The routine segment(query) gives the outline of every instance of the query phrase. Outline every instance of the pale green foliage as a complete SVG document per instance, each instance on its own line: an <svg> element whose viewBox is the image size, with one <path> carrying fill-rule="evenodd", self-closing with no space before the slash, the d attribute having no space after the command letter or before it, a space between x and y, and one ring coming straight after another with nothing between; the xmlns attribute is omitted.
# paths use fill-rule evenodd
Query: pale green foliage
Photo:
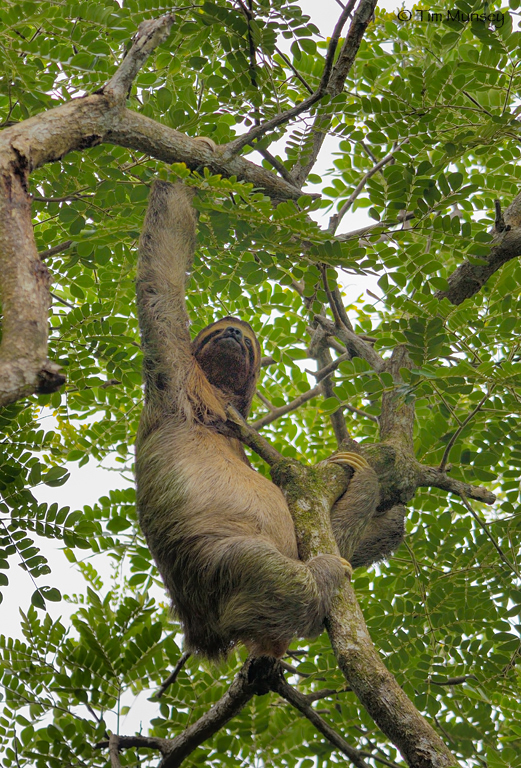
<svg viewBox="0 0 521 768"><path fill-rule="evenodd" d="M519 122L512 116L519 87L520 36L508 21L496 31L478 24L398 23L393 15L379 14L370 26L342 95L316 108L333 119L332 132L343 140L322 198L339 208L374 163L361 142L380 160L399 143L394 162L370 178L353 206L367 207L376 221L395 221L402 209L416 213L410 227L382 240L378 229L362 245L357 237L341 243L325 236L307 217L310 198L272 208L269 201L238 182L203 175L193 182L200 188L199 246L188 301L194 332L224 313L248 318L277 364L263 371L262 392L277 407L310 388L303 368L310 315L291 283L300 280L315 312L326 303L315 262L378 274L383 300L348 308L358 330L377 339L376 347L384 354L397 343L407 342L416 369L407 375L403 393L417 402L416 450L419 460L435 467L454 433L489 391L489 397L458 436L450 455L453 476L475 484L490 483L500 496L493 510L474 504L504 557L458 499L431 488L418 493L408 515L408 539L388 565L356 574L355 585L371 634L392 672L420 710L437 721L452 750L469 765L521 766L521 709L518 694L521 586L504 558L516 563L521 538L519 513L521 358L519 335L521 269L516 259L502 268L475 297L457 308L433 296L460 262L486 255L495 197L507 205L519 190ZM21 560L40 586L32 600L39 609L60 596L32 534L64 541L72 563L87 553L107 553L132 574L109 590L90 561L82 565L87 591L69 627L25 606L24 641L1 639L5 710L0 723L2 766L106 766L106 752L92 748L114 724L122 694L156 688L181 655L166 611L146 595L156 573L137 527L133 490L116 491L80 513L36 502L31 490L42 481L54 486L66 481L65 461L84 463L116 452L123 466L129 466L142 397L134 286L137 242L151 180L165 168L141 154L106 145L71 155L33 174L35 230L39 251L72 239L73 247L47 261L55 276L50 357L65 367L68 382L63 392L10 406L1 413L0 586L7 587L6 567ZM233 3L217 0L178 11L172 34L137 77L129 106L173 128L224 143L255 119L265 120L309 94L273 48L278 35L291 39L292 62L312 88L319 83L324 47L296 0L255 0L252 33L259 64L252 84L247 24ZM100 86L109 76L140 21L166 11L151 2L6 2L0 12L0 122L20 121ZM186 763L294 766L332 765L343 759L301 718L272 695L258 698ZM241 651L217 670L191 659L142 731L170 737L200 716L222 695L245 653ZM336 448L327 416L338 404L316 398L263 431L284 454L314 463ZM400 760L350 692L318 702L327 719L354 745L381 744L389 760ZM357 358L339 368L336 391L340 400L377 416L382 392L390 383ZM342 688L344 684L324 635L302 656L300 689ZM359 415L347 415L353 436L371 442L378 438L375 423ZM290 129L287 168L305 147L305 125L300 120ZM42 405L52 408L58 423L51 431L36 420ZM476 676L460 686L438 686L436 682L463 675ZM141 751L141 764L157 764L157 754ZM122 755L122 765L138 765L132 749ZM256 399L253 420L266 412ZM303 257L302 240L312 244Z"/></svg>

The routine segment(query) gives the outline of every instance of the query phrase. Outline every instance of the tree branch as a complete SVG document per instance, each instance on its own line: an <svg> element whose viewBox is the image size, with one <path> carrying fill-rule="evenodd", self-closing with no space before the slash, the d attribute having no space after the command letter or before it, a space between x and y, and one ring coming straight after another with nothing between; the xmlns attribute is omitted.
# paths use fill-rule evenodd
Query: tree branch
<svg viewBox="0 0 521 768"><path fill-rule="evenodd" d="M330 615L326 620L326 626L340 668L348 683L378 726L398 748L410 766L417 768L448 768L456 765L456 761L438 735L416 709L398 683L385 667L373 646L351 584L347 582L333 604ZM330 507L345 481L338 472L339 467L329 463L309 468L288 460L272 466L273 480L283 489L295 524L300 558L305 561L324 552L338 553L330 522Z"/></svg>
<svg viewBox="0 0 521 768"><path fill-rule="evenodd" d="M341 50L328 82L326 92L333 98L342 92L348 74L354 62L367 27L373 15L378 0L360 0ZM318 113L311 129L313 136L313 145L309 156L305 158L304 162L299 161L291 172L297 186L302 187L307 177L313 168L331 123L331 114ZM344 9L338 22L350 15L354 7L356 0L349 0Z"/></svg>
<svg viewBox="0 0 521 768"><path fill-rule="evenodd" d="M371 344L361 339L357 334L345 327L338 327L328 319L320 315L315 315L315 319L326 332L328 335L335 336L339 339L349 348L353 348L356 352L357 356L367 361L374 371L378 373L383 371L385 367L385 362L381 356L375 351Z"/></svg>
<svg viewBox="0 0 521 768"><path fill-rule="evenodd" d="M78 98L0 132L0 267L3 276L0 299L3 310L3 336L0 348L0 407L33 393L55 391L65 380L57 366L47 360L47 324L50 278L37 253L32 229L28 179L31 172L47 163L56 161L72 151L85 149L105 142L139 150L168 163L183 162L193 170L205 164L215 174L237 177L262 189L275 199L299 199L301 191L271 172L241 158L233 158L225 162L221 151L125 108L124 103L131 81L155 46L166 39L174 17L169 13L160 19L144 22L140 27L131 49L116 73L100 91L84 98ZM42 253L47 257L58 252L57 247Z"/></svg>
<svg viewBox="0 0 521 768"><path fill-rule="evenodd" d="M490 532L486 524L472 507L466 498L462 495L462 503L471 514L492 544L498 553L501 559L518 579L521 579L521 574L519 570L509 559L505 554L495 539Z"/></svg>
<svg viewBox="0 0 521 768"><path fill-rule="evenodd" d="M121 768L121 764L119 758L119 735L111 733L109 737L109 752L111 768Z"/></svg>
<svg viewBox="0 0 521 768"><path fill-rule="evenodd" d="M232 435L248 446L264 460L270 466L284 460L284 457L263 437L259 434L253 426L249 425L243 417L231 406L226 407L226 413L228 420L223 428L223 432L231 431Z"/></svg>
<svg viewBox="0 0 521 768"><path fill-rule="evenodd" d="M168 752L160 764L159 768L177 768L194 749L209 738L241 711L254 695L262 695L270 691L270 683L277 660L273 658L264 656L256 658L249 658L236 676L228 690L217 703L196 722L187 728L170 742Z"/></svg>
<svg viewBox="0 0 521 768"><path fill-rule="evenodd" d="M484 487L474 486L452 478L438 468L418 464L418 472L417 487L435 487L445 491L454 493L461 497L467 497L490 505L496 502L496 495Z"/></svg>
<svg viewBox="0 0 521 768"><path fill-rule="evenodd" d="M489 253L482 263L463 262L448 278L448 288L435 294L438 299L447 298L452 304L457 305L477 294L491 276L507 262L521 255L521 193L519 193L509 207L505 210L502 224L500 230L496 232L493 244Z"/></svg>
<svg viewBox="0 0 521 768"><path fill-rule="evenodd" d="M176 16L172 12L157 19L146 20L141 23L134 38L132 47L113 76L101 90L113 103L122 103L128 96L134 79L139 71L155 48L167 39Z"/></svg>
<svg viewBox="0 0 521 768"><path fill-rule="evenodd" d="M156 694L152 698L156 700L160 699L166 691L176 680L180 672L191 655L190 651L182 654L179 660L175 666L173 671L161 685Z"/></svg>
<svg viewBox="0 0 521 768"><path fill-rule="evenodd" d="M252 427L257 430L276 420L287 413L295 410L311 399L323 393L323 384L319 384L303 393L295 399L284 405L276 408L272 406L269 413L252 423ZM336 370L340 364L346 360L350 359L350 355L346 353L327 365L321 370L313 373L319 382L322 382Z"/></svg>
<svg viewBox="0 0 521 768"><path fill-rule="evenodd" d="M358 768L370 768L359 752L344 739L311 707L308 697L295 689L286 681L281 673L274 682L273 689L282 697L304 715L325 738L337 749L343 754Z"/></svg>
<svg viewBox="0 0 521 768"><path fill-rule="evenodd" d="M226 145L226 159L228 160L239 153L246 145L254 146L253 142L274 129L306 111L325 95L333 66L334 57L342 29L350 12L350 8L345 8L342 12L329 42L320 83L315 92L299 104L253 128L249 131ZM355 0L351 0L350 5L354 5Z"/></svg>
<svg viewBox="0 0 521 768"><path fill-rule="evenodd" d="M43 251L38 253L39 260L42 260L51 257L60 253L66 250L73 244L73 240L67 240L55 246Z"/></svg>
<svg viewBox="0 0 521 768"><path fill-rule="evenodd" d="M0 299L2 306L2 339L0 347L0 406L4 406L35 392L53 392L64 383L65 377L61 375L59 366L47 360L48 336L47 316L50 303L49 289L51 281L49 272L39 259L34 238L31 218L30 199L27 192L28 172L27 165L11 152L9 158L0 158L0 267L2 278L0 285Z"/></svg>
<svg viewBox="0 0 521 768"><path fill-rule="evenodd" d="M402 146L410 140L406 139L396 147L387 155L379 161L368 171L364 175L349 197L344 203L338 212L331 217L329 223L328 230L331 234L335 233L343 218L364 188L368 180L386 165L394 161L394 153Z"/></svg>

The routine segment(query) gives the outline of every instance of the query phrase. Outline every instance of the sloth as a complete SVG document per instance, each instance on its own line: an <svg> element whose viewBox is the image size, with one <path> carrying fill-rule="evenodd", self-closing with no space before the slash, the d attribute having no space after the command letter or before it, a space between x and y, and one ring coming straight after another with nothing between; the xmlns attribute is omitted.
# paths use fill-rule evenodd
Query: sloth
<svg viewBox="0 0 521 768"><path fill-rule="evenodd" d="M191 342L185 300L185 288L195 249L196 214L192 205L193 191L182 185L156 181L152 188L140 243L137 283L137 301L144 359L145 403L136 440L136 478L139 521L184 632L186 649L214 660L222 659L234 645L241 641L253 655L282 656L293 638L319 635L333 599L350 571L349 560L358 566L380 559L395 548L396 532L387 533L384 545L376 516L379 480L361 455L343 453L338 461L350 463L355 472L344 495L332 509L332 523L342 556L324 553L304 563L299 559L295 531L289 510L281 490L251 467L239 440L221 434L216 427L226 421L225 407L230 403L246 418L256 389L261 357L259 341L248 322L229 316L208 325Z"/></svg>

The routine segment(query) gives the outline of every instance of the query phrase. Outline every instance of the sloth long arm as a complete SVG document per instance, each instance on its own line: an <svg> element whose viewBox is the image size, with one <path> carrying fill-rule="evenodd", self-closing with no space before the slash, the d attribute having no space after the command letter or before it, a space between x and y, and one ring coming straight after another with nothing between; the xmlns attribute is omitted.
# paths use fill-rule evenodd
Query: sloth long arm
<svg viewBox="0 0 521 768"><path fill-rule="evenodd" d="M177 399L186 386L186 382L194 363L190 345L189 322L184 299L186 281L192 262L195 245L196 215L191 203L193 194L190 189L180 184L175 185L156 180L151 189L148 208L140 241L137 280L137 295L144 361L145 390L147 401L158 405L162 403L164 410L176 410L180 405Z"/></svg>

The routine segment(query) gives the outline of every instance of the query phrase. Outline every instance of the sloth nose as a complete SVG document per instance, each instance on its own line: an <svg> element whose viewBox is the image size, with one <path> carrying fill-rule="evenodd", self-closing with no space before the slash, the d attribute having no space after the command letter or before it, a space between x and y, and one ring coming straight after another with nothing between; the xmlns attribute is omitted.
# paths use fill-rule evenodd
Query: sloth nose
<svg viewBox="0 0 521 768"><path fill-rule="evenodd" d="M231 326L227 330L225 335L234 338L238 340L242 340L242 332L239 328Z"/></svg>

